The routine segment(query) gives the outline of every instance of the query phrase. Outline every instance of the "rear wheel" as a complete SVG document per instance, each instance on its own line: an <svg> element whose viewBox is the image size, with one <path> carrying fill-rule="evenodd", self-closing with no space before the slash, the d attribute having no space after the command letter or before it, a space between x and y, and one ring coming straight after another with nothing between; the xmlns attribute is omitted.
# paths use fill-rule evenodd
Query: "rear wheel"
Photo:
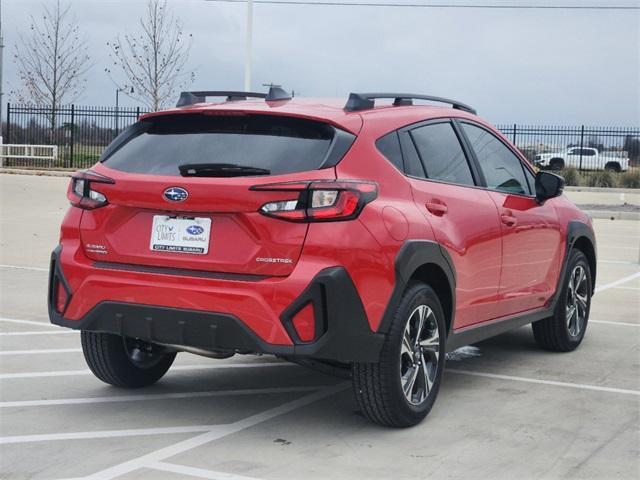
<svg viewBox="0 0 640 480"><path fill-rule="evenodd" d="M605 165L605 170L608 171L616 173L619 173L621 170L620 164L616 162L610 162Z"/></svg>
<svg viewBox="0 0 640 480"><path fill-rule="evenodd" d="M137 388L151 385L158 381L169 369L175 358L176 352L167 351L164 347L132 338L106 333L82 331L81 336L82 347L86 362L95 376L104 382L118 387Z"/></svg>
<svg viewBox="0 0 640 480"><path fill-rule="evenodd" d="M579 250L571 250L567 269L558 301L553 316L543 320L533 323L532 327L535 339L539 346L548 350L564 352L571 351L578 347L585 335L589 316L592 288L592 282L590 270L586 256Z"/></svg>
<svg viewBox="0 0 640 480"><path fill-rule="evenodd" d="M419 423L429 412L435 401L440 385L444 367L445 340L446 336L443 311L437 296L431 287L423 284L417 284L407 289L395 314L380 355L379 363L354 363L352 369L353 385L356 398L363 413L372 421L382 425L396 427L408 427Z"/></svg>
<svg viewBox="0 0 640 480"><path fill-rule="evenodd" d="M551 170L562 170L564 167L564 160L561 158L553 158L555 159L551 159L549 165Z"/></svg>

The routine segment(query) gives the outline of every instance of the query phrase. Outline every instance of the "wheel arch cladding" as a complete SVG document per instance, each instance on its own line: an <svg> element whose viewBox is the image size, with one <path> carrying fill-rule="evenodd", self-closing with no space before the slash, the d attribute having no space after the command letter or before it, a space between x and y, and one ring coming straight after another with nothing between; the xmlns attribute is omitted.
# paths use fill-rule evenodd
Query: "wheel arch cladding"
<svg viewBox="0 0 640 480"><path fill-rule="evenodd" d="M569 252L574 248L582 251L587 258L592 278L592 295L595 291L597 262L597 254L595 236L592 229L587 225L581 222L575 221L570 221L568 228L568 235L567 256L565 260L565 265L568 258Z"/></svg>
<svg viewBox="0 0 640 480"><path fill-rule="evenodd" d="M456 277L453 262L447 251L438 243L431 241L410 240L404 243L396 256L395 263L395 272L396 276L395 285L377 332L383 333L387 332L395 312L408 285L414 282L422 282L430 285L438 296L445 314L445 321L447 332L451 331L454 322L455 312L455 293Z"/></svg>

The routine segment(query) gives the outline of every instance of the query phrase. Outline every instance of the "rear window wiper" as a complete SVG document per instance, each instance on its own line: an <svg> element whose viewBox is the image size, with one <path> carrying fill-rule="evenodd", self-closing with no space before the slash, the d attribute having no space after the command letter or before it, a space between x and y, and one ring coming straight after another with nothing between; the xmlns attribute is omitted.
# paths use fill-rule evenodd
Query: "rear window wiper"
<svg viewBox="0 0 640 480"><path fill-rule="evenodd" d="M263 168L223 163L201 163L199 164L187 164L179 165L179 169L181 176L186 177L233 177L240 176L263 175L270 175L271 171Z"/></svg>

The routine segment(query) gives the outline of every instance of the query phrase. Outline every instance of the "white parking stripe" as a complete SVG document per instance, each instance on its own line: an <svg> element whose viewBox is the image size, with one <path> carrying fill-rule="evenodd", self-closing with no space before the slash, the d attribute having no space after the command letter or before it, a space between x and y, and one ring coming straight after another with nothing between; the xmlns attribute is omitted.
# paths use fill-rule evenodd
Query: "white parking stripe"
<svg viewBox="0 0 640 480"><path fill-rule="evenodd" d="M73 334L77 334L78 332L74 330L66 329L61 329L57 331L35 331L13 332L0 332L0 336L19 336L40 335L58 335L67 334L65 335Z"/></svg>
<svg viewBox="0 0 640 480"><path fill-rule="evenodd" d="M279 393L301 392L316 391L321 387L315 386L303 386L301 387L282 387L228 390L185 392L111 396L37 400L9 401L0 402L0 408L53 406L79 404L87 404L162 400L211 397L233 396L240 395L257 395Z"/></svg>
<svg viewBox="0 0 640 480"><path fill-rule="evenodd" d="M92 431L57 433L45 434L17 435L0 437L0 444L8 444L27 443L51 441L108 438L113 438L137 436L160 435L183 433L190 433L207 432L207 436L212 434L217 438L246 428L293 409L290 405L295 404L294 409L311 402L310 398L317 399L327 396L329 391L333 393L346 388L346 384L340 384L340 389L333 386L318 391L318 387L312 388L315 393L255 415L231 424L213 425L199 425L168 427ZM274 411L281 412L272 415Z"/></svg>
<svg viewBox="0 0 640 480"><path fill-rule="evenodd" d="M44 272L48 272L49 270L48 268L36 267L24 266L8 265L0 264L0 268L26 270Z"/></svg>
<svg viewBox="0 0 640 480"><path fill-rule="evenodd" d="M589 320L588 323L591 324L591 323L604 324L622 326L636 327L640 327L640 324L635 323L621 322L610 321L598 320Z"/></svg>
<svg viewBox="0 0 640 480"><path fill-rule="evenodd" d="M636 390L624 389L600 386L584 384L580 384L556 381L522 377L504 375L480 372L455 369L447 369L448 372L459 374L496 379L541 384L579 389L605 392L640 396L640 391Z"/></svg>
<svg viewBox="0 0 640 480"><path fill-rule="evenodd" d="M73 353L82 352L82 348L62 348L58 349L42 349L20 350L8 350L0 351L0 356L17 355L47 354L68 353Z"/></svg>
<svg viewBox="0 0 640 480"><path fill-rule="evenodd" d="M330 387L265 411L228 425L217 427L213 430L182 441L98 472L85 478L85 480L109 480L156 463L232 434L239 432L322 399L333 395L348 388L349 383L343 383Z"/></svg>
<svg viewBox="0 0 640 480"><path fill-rule="evenodd" d="M605 260L598 260L598 264L613 264L628 265L639 266L638 262L623 261Z"/></svg>
<svg viewBox="0 0 640 480"><path fill-rule="evenodd" d="M596 293L609 289L628 282L640 277L640 272L636 272L636 273L629 275L618 280L604 285L602 285L596 288Z"/></svg>
<svg viewBox="0 0 640 480"><path fill-rule="evenodd" d="M50 441L71 440L109 438L114 438L136 436L161 435L184 433L208 432L221 427L214 425L196 425L192 426L186 426L155 428L137 429L115 430L93 431L62 433L6 436L0 438L0 444L9 444L28 443Z"/></svg>
<svg viewBox="0 0 640 480"><path fill-rule="evenodd" d="M61 328L46 321L37 321L18 319L14 319L10 318L0 317L0 321L5 322L20 324L30 325L34 325L42 327L48 327Z"/></svg>
<svg viewBox="0 0 640 480"><path fill-rule="evenodd" d="M214 471L191 467L163 462L157 462L146 466L146 468L174 473L184 476L185 475L200 478L214 480L259 480L254 477L243 476L225 472Z"/></svg>
<svg viewBox="0 0 640 480"><path fill-rule="evenodd" d="M278 367L297 366L296 364L283 362L265 362L261 363L249 363L227 364L213 364L191 365L182 365L172 366L170 371L210 370L233 368L250 368L273 367ZM54 371L36 372L4 373L0 375L0 380L5 379L36 378L49 377L70 376L89 375L93 373L88 369L82 369L80 370Z"/></svg>

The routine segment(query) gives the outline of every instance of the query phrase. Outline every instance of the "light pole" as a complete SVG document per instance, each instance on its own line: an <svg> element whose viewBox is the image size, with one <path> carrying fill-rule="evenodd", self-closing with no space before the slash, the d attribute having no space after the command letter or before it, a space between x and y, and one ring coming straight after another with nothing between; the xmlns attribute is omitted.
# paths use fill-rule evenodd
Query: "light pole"
<svg viewBox="0 0 640 480"><path fill-rule="evenodd" d="M247 10L246 33L245 67L244 76L244 91L251 91L251 71L252 49L252 40L253 18L253 0L247 0Z"/></svg>
<svg viewBox="0 0 640 480"><path fill-rule="evenodd" d="M116 137L119 133L119 93L121 92L125 92L129 87L125 85L124 87L119 87L116 89L115 104L115 122ZM130 88L130 94L134 94L134 89L132 85Z"/></svg>

